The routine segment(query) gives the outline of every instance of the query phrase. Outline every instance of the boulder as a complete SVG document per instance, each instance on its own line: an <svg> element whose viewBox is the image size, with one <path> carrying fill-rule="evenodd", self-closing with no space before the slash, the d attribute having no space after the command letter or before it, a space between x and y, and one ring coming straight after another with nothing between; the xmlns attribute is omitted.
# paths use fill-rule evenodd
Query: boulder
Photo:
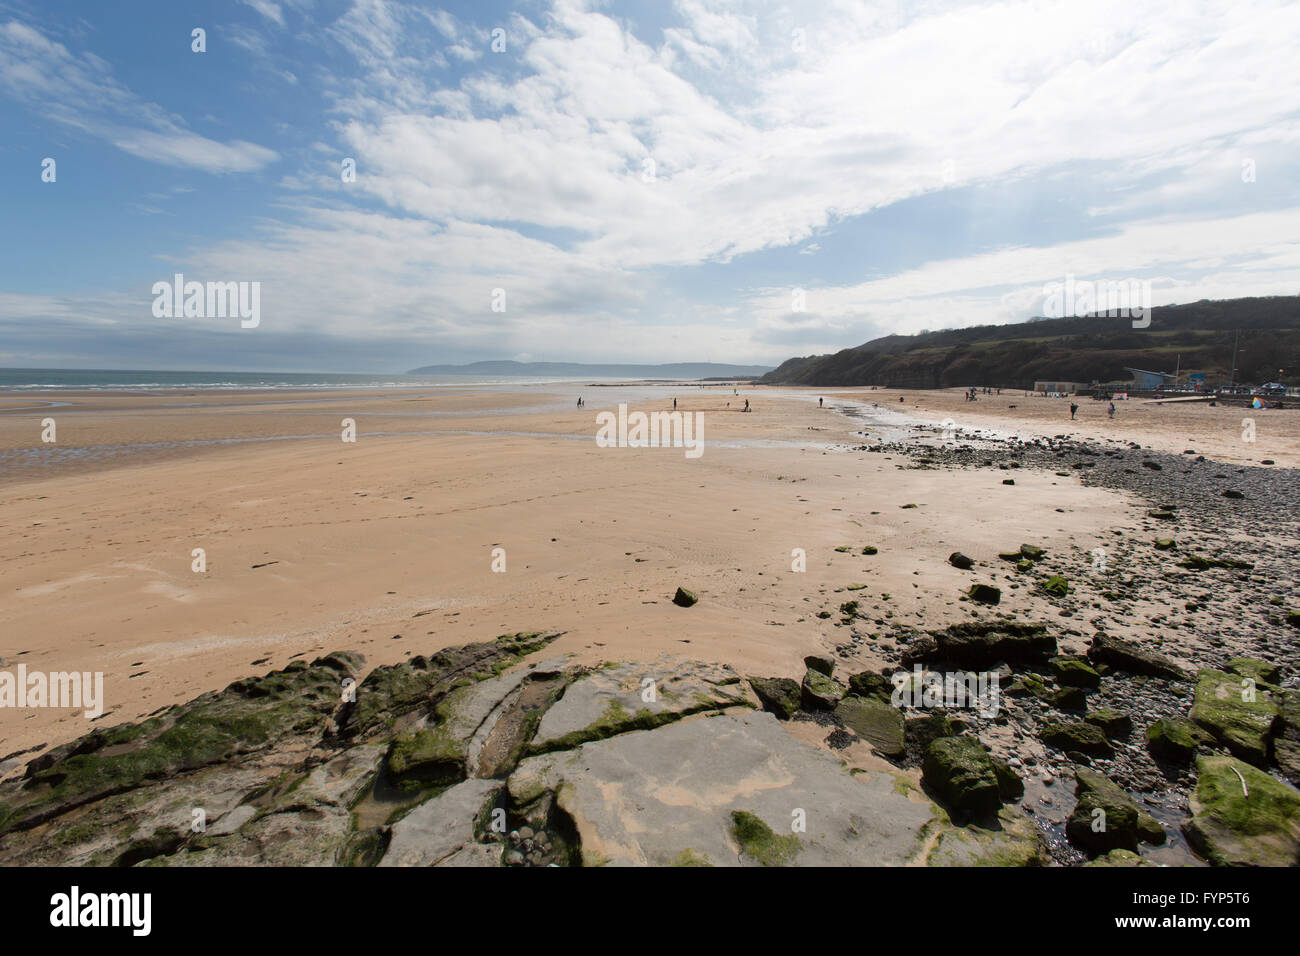
<svg viewBox="0 0 1300 956"><path fill-rule="evenodd" d="M1201 756L1197 761L1198 781L1189 802L1192 818L1184 827L1189 843L1210 862L1217 865L1294 866L1300 863L1300 792L1232 756Z"/></svg>
<svg viewBox="0 0 1300 956"><path fill-rule="evenodd" d="M1056 653L1056 638L1048 633L1045 625L1012 622L978 623L973 622L954 625L932 634L935 639L935 654L961 667L981 669L1005 662L1026 663L1041 662Z"/></svg>
<svg viewBox="0 0 1300 956"><path fill-rule="evenodd" d="M791 678L756 678L750 677L749 682L760 702L763 710L773 713L782 720L789 720L798 711L801 701L801 685Z"/></svg>
<svg viewBox="0 0 1300 956"><path fill-rule="evenodd" d="M1190 718L1239 758L1260 767L1267 765L1269 753L1269 740L1280 711L1268 686L1234 674L1209 669L1199 671Z"/></svg>
<svg viewBox="0 0 1300 956"><path fill-rule="evenodd" d="M1131 734L1133 725L1132 720L1128 714L1113 708L1101 708L1086 714L1084 721L1098 727L1111 740L1127 738Z"/></svg>
<svg viewBox="0 0 1300 956"><path fill-rule="evenodd" d="M1286 689L1279 694L1280 716L1273 741L1274 755L1280 770L1293 784L1300 785L1300 690Z"/></svg>
<svg viewBox="0 0 1300 956"><path fill-rule="evenodd" d="M1065 752L1077 752L1091 756L1108 757L1113 756L1113 749L1110 743L1100 729L1088 723L1074 721L1070 722L1052 722L1043 727L1039 735L1044 742Z"/></svg>
<svg viewBox="0 0 1300 956"><path fill-rule="evenodd" d="M973 584L968 591L968 596L973 600L979 603L995 605L1000 602L1001 594L1000 589L994 586L983 584Z"/></svg>
<svg viewBox="0 0 1300 956"><path fill-rule="evenodd" d="M960 552L954 552L948 557L948 562L955 567L964 570L969 570L973 565L973 560L969 557Z"/></svg>
<svg viewBox="0 0 1300 956"><path fill-rule="evenodd" d="M1167 718L1161 718L1150 725L1147 729L1147 746L1151 753L1158 758L1175 763L1185 763L1191 760L1197 748L1212 742L1212 738L1196 725L1186 720Z"/></svg>
<svg viewBox="0 0 1300 956"><path fill-rule="evenodd" d="M685 608L695 605L698 601L697 595L691 591L679 586L676 590L673 599L673 603L678 606Z"/></svg>
<svg viewBox="0 0 1300 956"><path fill-rule="evenodd" d="M1064 597L1068 592L1069 588L1067 579L1063 576L1059 575L1053 575L1041 583L1040 588L1043 592L1056 597Z"/></svg>
<svg viewBox="0 0 1300 956"><path fill-rule="evenodd" d="M1031 561L1039 561L1045 556L1045 550L1041 547L1025 544L1021 544L1019 551L1020 555Z"/></svg>
<svg viewBox="0 0 1300 956"><path fill-rule="evenodd" d="M997 814L1001 804L1001 790L993 761L978 739L969 736L937 738L927 747L923 763L923 779L949 808L958 814L980 817Z"/></svg>
<svg viewBox="0 0 1300 956"><path fill-rule="evenodd" d="M835 716L847 727L870 744L877 751L887 756L896 757L902 755L906 750L904 719L900 710L888 703L873 697L864 698L853 696L846 696L836 704L834 710Z"/></svg>
<svg viewBox="0 0 1300 956"><path fill-rule="evenodd" d="M830 710L844 697L846 689L841 683L816 670L808 669L802 682L801 695L802 706L809 710Z"/></svg>
<svg viewBox="0 0 1300 956"><path fill-rule="evenodd" d="M1098 632L1093 637L1087 658L1097 664L1103 663L1122 671L1172 680L1187 680L1189 676L1182 666L1159 652L1143 648L1131 642Z"/></svg>
<svg viewBox="0 0 1300 956"><path fill-rule="evenodd" d="M1099 688L1101 683L1101 675L1083 659L1075 657L1054 657L1049 662L1055 678L1062 686L1094 689Z"/></svg>
<svg viewBox="0 0 1300 956"><path fill-rule="evenodd" d="M1116 847L1136 851L1138 842L1138 808L1136 802L1120 787L1104 775L1084 767L1078 767L1075 772L1078 803L1067 821L1066 834L1073 844L1092 852L1106 852Z"/></svg>
<svg viewBox="0 0 1300 956"><path fill-rule="evenodd" d="M803 660L805 667L823 674L828 677L833 676L835 665L835 659L827 655L808 655Z"/></svg>
<svg viewBox="0 0 1300 956"><path fill-rule="evenodd" d="M873 672L865 671L850 676L848 682L849 693L861 698L874 698L881 699L887 702L891 700L893 689L893 683L889 678Z"/></svg>

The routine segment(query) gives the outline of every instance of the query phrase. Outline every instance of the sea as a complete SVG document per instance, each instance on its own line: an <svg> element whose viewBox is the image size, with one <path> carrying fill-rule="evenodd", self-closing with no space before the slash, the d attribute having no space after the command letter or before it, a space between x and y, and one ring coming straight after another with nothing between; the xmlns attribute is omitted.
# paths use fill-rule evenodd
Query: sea
<svg viewBox="0 0 1300 956"><path fill-rule="evenodd" d="M299 389L428 388L506 385L533 385L572 381L576 378L520 376L367 374L276 372L193 371L0 368L0 391L90 390L232 390Z"/></svg>

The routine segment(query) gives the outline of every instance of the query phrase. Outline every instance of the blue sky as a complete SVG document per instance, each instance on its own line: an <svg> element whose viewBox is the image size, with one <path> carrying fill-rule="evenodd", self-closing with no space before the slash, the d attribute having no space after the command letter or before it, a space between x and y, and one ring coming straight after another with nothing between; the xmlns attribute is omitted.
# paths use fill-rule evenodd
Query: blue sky
<svg viewBox="0 0 1300 956"><path fill-rule="evenodd" d="M0 366L376 371L494 358L643 362L708 360L775 364L792 355L832 351L887 333L1020 320L1043 313L1045 285L1065 278L1151 281L1154 303L1300 292L1300 5L1292 3L1094 2L765 3L712 0L642 3L557 2L445 4L388 0L246 0L112 3L0 0L0 203L5 239L0 265ZM155 318L151 285L178 272L190 280L260 282L261 323L244 329L236 318ZM206 30L206 52L191 51L193 28ZM342 182L341 161L355 159L356 181ZM56 160L56 181L41 181L44 158Z"/></svg>

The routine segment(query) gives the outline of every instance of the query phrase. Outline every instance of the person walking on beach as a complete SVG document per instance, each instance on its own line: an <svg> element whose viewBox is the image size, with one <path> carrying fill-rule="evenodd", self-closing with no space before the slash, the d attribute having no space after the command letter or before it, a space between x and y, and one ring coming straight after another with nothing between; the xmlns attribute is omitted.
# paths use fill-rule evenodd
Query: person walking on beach
<svg viewBox="0 0 1300 956"><path fill-rule="evenodd" d="M673 409L676 410L677 408L677 400L674 396L673 401Z"/></svg>
<svg viewBox="0 0 1300 956"><path fill-rule="evenodd" d="M1109 403L1108 410L1108 418L1113 419L1116 412L1116 407L1113 401Z"/></svg>
<svg viewBox="0 0 1300 956"><path fill-rule="evenodd" d="M819 398L819 408L824 406L824 398Z"/></svg>
<svg viewBox="0 0 1300 956"><path fill-rule="evenodd" d="M1075 420L1075 417L1079 406L1072 402L1070 406L1071 420Z"/></svg>
<svg viewBox="0 0 1300 956"><path fill-rule="evenodd" d="M749 399L746 399L743 411L746 412L750 412L750 404Z"/></svg>

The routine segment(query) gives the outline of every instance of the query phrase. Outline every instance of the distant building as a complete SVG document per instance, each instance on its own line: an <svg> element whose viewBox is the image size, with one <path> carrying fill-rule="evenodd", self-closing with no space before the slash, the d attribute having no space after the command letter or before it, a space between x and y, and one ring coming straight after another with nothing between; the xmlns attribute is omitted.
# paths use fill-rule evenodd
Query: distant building
<svg viewBox="0 0 1300 956"><path fill-rule="evenodd" d="M1162 388L1171 380L1175 378L1174 374L1124 367L1125 371L1130 373L1133 377L1130 387L1135 390L1156 390Z"/></svg>
<svg viewBox="0 0 1300 956"><path fill-rule="evenodd" d="M1069 382L1061 381L1035 381L1034 386L1034 392L1042 392L1050 394L1055 393L1071 393L1076 392L1081 389L1087 387L1086 383Z"/></svg>

